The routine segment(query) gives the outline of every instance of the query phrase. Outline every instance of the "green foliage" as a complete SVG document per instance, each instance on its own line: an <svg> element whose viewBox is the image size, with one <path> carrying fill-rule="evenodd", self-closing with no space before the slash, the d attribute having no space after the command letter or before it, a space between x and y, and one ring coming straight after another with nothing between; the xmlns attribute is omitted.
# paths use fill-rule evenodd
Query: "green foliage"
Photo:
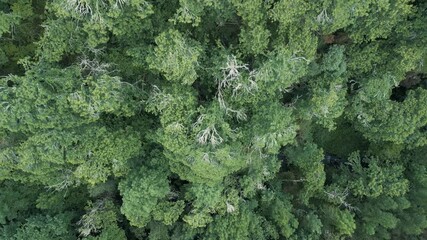
<svg viewBox="0 0 427 240"><path fill-rule="evenodd" d="M284 194L280 193L280 190L276 188L276 192L269 192L265 193L261 202L262 211L263 211L267 219L271 221L275 224L277 231L281 236L288 238L294 233L298 226L298 221L292 213L292 205L290 201Z"/></svg>
<svg viewBox="0 0 427 240"><path fill-rule="evenodd" d="M70 222L73 215L69 213L64 213L53 216L45 215L35 215L27 219L26 222L17 229L15 234L7 239L19 240L32 239L37 240L41 240L53 238L68 240L74 239L73 233L70 229Z"/></svg>
<svg viewBox="0 0 427 240"><path fill-rule="evenodd" d="M268 223L263 217L256 214L251 211L247 208L244 208L239 214L227 215L223 217L217 217L213 223L208 227L206 234L205 239L249 239L253 238L258 239L268 239L270 238L277 239L277 233L272 230Z"/></svg>
<svg viewBox="0 0 427 240"><path fill-rule="evenodd" d="M335 207L325 206L322 210L324 219L323 220L324 227L327 229L331 229L329 233L327 231L326 235L330 234L330 236L340 237L343 236L351 236L356 228L356 224L354 220L354 215L350 211L346 210L341 210Z"/></svg>
<svg viewBox="0 0 427 240"><path fill-rule="evenodd" d="M123 198L123 204L120 211L129 219L132 226L143 227L149 222L152 217L153 212L160 203L160 200L166 197L170 190L167 178L167 172L152 170L142 167L137 171L132 172L128 177L121 181L118 187ZM161 218L157 212L156 218ZM169 219L165 218L163 219L167 221Z"/></svg>
<svg viewBox="0 0 427 240"><path fill-rule="evenodd" d="M343 76L346 71L346 65L344 57L344 48L340 47L332 47L319 64L314 63L312 67L312 73L316 80L308 82L310 89L310 97L301 103L301 113L303 118L309 119L314 118L316 123L330 130L335 129L335 124L334 120L342 115L347 104L346 97L346 92L345 85L347 80L345 76Z"/></svg>
<svg viewBox="0 0 427 240"><path fill-rule="evenodd" d="M183 211L185 204L185 202L181 200L182 201L172 202L161 202L157 205L157 209L153 211L153 218L154 220L163 222L166 225L171 225L177 221L180 215Z"/></svg>
<svg viewBox="0 0 427 240"><path fill-rule="evenodd" d="M2 204L0 210L0 224L5 224L9 221L10 222L15 220L23 215L23 213L31 209L33 206L37 196L38 188L33 186L27 186L18 184L14 182L8 181L4 181L1 185L1 190L0 201Z"/></svg>
<svg viewBox="0 0 427 240"><path fill-rule="evenodd" d="M323 165L321 161L323 160L323 151L314 144L308 144L308 145L299 147L291 148L287 151L287 154L290 165L291 164L297 168L299 172L299 176L295 176L303 183L302 191L300 197L303 202L307 203L310 197L322 190L326 178Z"/></svg>
<svg viewBox="0 0 427 240"><path fill-rule="evenodd" d="M282 146L284 146L294 142L294 140L298 127L295 123L290 111L277 103L269 105L260 106L252 118L249 124L256 130L253 131L254 137L252 141L255 149L263 150L270 154L277 154Z"/></svg>
<svg viewBox="0 0 427 240"><path fill-rule="evenodd" d="M156 70L163 74L166 80L179 82L185 84L192 84L197 78L197 73L196 71L198 63L198 59L202 50L197 42L187 39L179 32L175 30L170 30L161 34L155 38L156 46L153 52L147 57L147 61L151 69Z"/></svg>
<svg viewBox="0 0 427 240"><path fill-rule="evenodd" d="M11 170L10 175L5 178L13 178L13 172L21 173L25 176L23 180L28 181L38 181L56 189L63 189L82 181L92 184L106 181L108 177L114 174L116 176L122 176L128 172L129 168L126 161L139 153L140 142L134 133L130 133L131 129L110 132L104 127L90 125L85 127L66 131L52 131L32 136L18 146L9 148L2 151L2 166Z"/></svg>
<svg viewBox="0 0 427 240"><path fill-rule="evenodd" d="M402 103L389 100L377 101L378 102L366 103L363 99L358 99L353 102L353 106L354 112L351 113L351 117L357 118L355 120L356 129L363 133L365 137L374 142L387 141L393 142L397 144L407 143L411 148L422 146L425 144L423 137L421 137L419 132L421 128L427 124L426 112L424 108L418 106L425 101L427 94L426 90L422 89L417 89L409 92L407 97Z"/></svg>
<svg viewBox="0 0 427 240"><path fill-rule="evenodd" d="M19 60L26 57L35 55L36 46L35 42L39 39L42 31L41 23L44 18L44 12L45 0L34 2L27 0L4 0L0 2L0 68L0 75L4 76L10 73L17 74L23 74L23 69L19 65Z"/></svg>
<svg viewBox="0 0 427 240"><path fill-rule="evenodd" d="M267 13L267 9L270 5L260 0L255 0L245 1L235 0L231 1L236 8L238 17L239 16L242 18L243 26L239 35L239 40L240 46L244 52L256 55L264 53L268 47L269 43L269 39L271 35L270 31L266 28Z"/></svg>
<svg viewBox="0 0 427 240"><path fill-rule="evenodd" d="M427 229L427 168L425 158L427 154L427 77L425 68L427 52L427 3L419 0L324 0L318 1L296 0L49 0L0 0L0 239L78 239L97 240L146 239L152 240L239 239L422 239Z"/></svg>
<svg viewBox="0 0 427 240"><path fill-rule="evenodd" d="M351 166L352 174L348 173L348 175L353 177L354 180L348 183L348 186L351 192L356 196L365 196L375 198L381 195L393 197L394 196L403 196L408 190L409 185L407 180L403 178L403 167L398 165L381 164L381 163L377 158L373 157L367 158L362 160L357 151L349 156L348 164ZM369 166L364 170L362 166L362 161L366 162Z"/></svg>
<svg viewBox="0 0 427 240"><path fill-rule="evenodd" d="M118 214L118 209L111 200L105 198L97 201L93 203L89 202L88 206L86 206L86 212L77 223L79 226L78 230L80 234L80 236L87 237L87 239L97 239L101 240L114 239L126 239L124 231L117 226ZM98 233L100 232L99 236L95 237L89 235Z"/></svg>

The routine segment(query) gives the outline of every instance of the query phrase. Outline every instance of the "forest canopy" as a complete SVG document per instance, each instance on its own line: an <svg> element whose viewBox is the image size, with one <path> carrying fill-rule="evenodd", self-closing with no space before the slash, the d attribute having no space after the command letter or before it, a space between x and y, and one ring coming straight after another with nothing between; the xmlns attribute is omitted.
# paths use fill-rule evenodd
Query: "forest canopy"
<svg viewBox="0 0 427 240"><path fill-rule="evenodd" d="M0 240L126 240L175 240L364 239L427 239L427 2L422 0L64 0L0 0Z"/></svg>

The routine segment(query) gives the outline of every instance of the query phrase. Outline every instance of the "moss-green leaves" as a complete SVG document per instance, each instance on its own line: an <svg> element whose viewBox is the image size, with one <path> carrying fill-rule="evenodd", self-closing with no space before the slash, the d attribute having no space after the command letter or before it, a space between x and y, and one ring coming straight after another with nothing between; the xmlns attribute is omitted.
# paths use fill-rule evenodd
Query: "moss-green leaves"
<svg viewBox="0 0 427 240"><path fill-rule="evenodd" d="M198 77L196 70L198 69L199 62L199 58L202 52L200 45L196 41L186 38L178 30L170 30L160 34L160 35L155 38L156 46L151 54L147 57L147 61L151 69L156 70L163 74L167 81L178 82L184 84L192 84Z"/></svg>

